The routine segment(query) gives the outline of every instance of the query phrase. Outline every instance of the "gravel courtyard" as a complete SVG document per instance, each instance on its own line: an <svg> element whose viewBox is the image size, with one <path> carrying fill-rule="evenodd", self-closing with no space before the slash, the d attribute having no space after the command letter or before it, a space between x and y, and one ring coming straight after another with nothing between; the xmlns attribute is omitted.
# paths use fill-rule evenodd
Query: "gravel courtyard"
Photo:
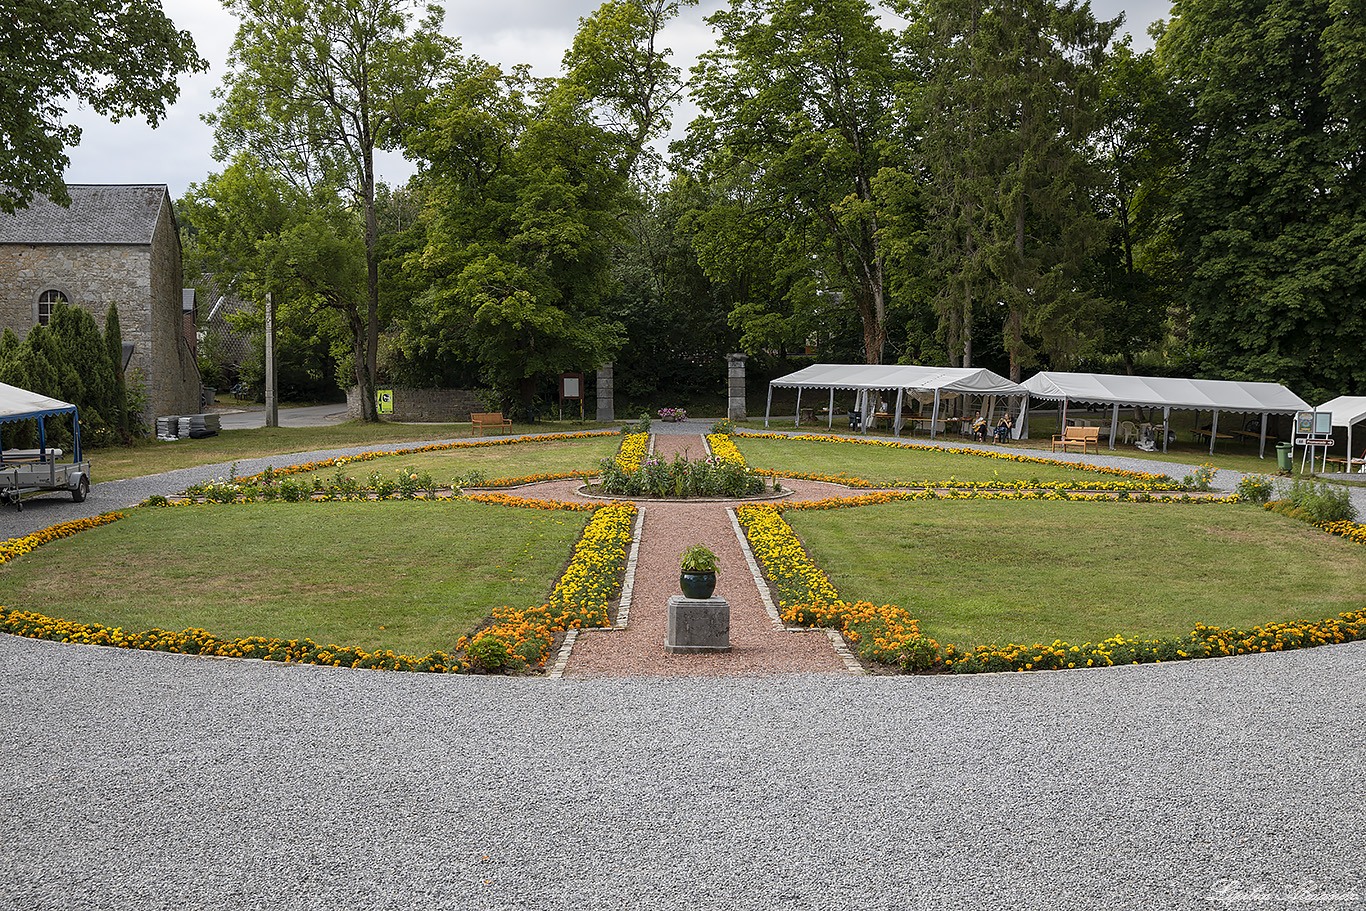
<svg viewBox="0 0 1366 911"><path fill-rule="evenodd" d="M0 849L0 909L625 909L1366 908L1366 642L1278 654L1084 671L951 677L859 677L819 673L755 678L514 679L407 674L215 659L70 645L0 636L0 807L8 835ZM103 511L153 492L150 481L120 482L81 506ZM25 509L22 520L66 521L79 506Z"/></svg>

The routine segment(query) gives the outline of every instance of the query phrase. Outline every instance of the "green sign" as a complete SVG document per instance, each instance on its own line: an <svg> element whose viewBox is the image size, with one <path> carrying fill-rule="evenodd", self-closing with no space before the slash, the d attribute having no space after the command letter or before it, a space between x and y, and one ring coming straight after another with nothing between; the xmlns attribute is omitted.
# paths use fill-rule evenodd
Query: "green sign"
<svg viewBox="0 0 1366 911"><path fill-rule="evenodd" d="M392 389L381 389L377 391L377 410L379 414L385 414L392 415L394 411L394 393Z"/></svg>

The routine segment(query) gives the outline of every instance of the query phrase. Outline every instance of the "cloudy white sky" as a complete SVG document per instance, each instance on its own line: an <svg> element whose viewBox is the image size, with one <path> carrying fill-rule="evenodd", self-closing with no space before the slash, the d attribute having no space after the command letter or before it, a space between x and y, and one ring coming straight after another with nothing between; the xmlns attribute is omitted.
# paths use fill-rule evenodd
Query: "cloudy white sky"
<svg viewBox="0 0 1366 911"><path fill-rule="evenodd" d="M66 173L68 183L165 183L177 199L193 183L223 168L212 157L213 134L200 115L217 107L211 91L220 84L237 23L215 0L163 0L163 8L178 27L192 32L200 54L211 64L208 72L182 79L180 97L155 131L142 120L110 124L90 111L73 108L68 116L85 130L80 146L69 150L71 164ZM447 0L445 31L460 38L463 52L505 65L530 63L536 76L554 76L576 30L579 19L590 14L602 0ZM687 73L699 54L712 47L713 37L703 18L723 5L723 0L702 0L670 25L664 43L674 51L673 61ZM1170 0L1090 0L1098 18L1111 18L1123 11L1126 15L1124 30L1133 34L1137 49L1151 46L1145 30L1152 21L1169 16ZM412 172L412 167L396 154L380 162L380 179L401 184ZM695 112L686 106L675 113L675 130L682 128Z"/></svg>

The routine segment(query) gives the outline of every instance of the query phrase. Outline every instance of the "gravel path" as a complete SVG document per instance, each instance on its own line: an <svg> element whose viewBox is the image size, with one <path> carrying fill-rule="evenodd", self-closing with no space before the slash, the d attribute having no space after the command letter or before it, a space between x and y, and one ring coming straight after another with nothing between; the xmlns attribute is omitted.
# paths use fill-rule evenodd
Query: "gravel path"
<svg viewBox="0 0 1366 911"><path fill-rule="evenodd" d="M1366 785L1357 762L1366 744L1366 643L1241 658L1076 672L917 678L798 675L778 677L560 680L451 677L228 661L0 638L0 803L8 835L0 846L0 907L8 911L259 909L689 909L1051 909L1366 908ZM1231 888L1280 898L1222 902ZM1352 898L1294 902L1290 892Z"/></svg>
<svg viewBox="0 0 1366 911"><path fill-rule="evenodd" d="M9 911L112 909L585 909L1051 909L1366 908L1366 785L1357 762L1366 745L1366 643L1217 660L1070 672L944 677L767 676L541 680L397 674L94 648L0 636L0 807L8 836L0 845L0 910ZM91 514L189 483L166 475L161 482L121 482ZM36 527L72 518L52 510Z"/></svg>

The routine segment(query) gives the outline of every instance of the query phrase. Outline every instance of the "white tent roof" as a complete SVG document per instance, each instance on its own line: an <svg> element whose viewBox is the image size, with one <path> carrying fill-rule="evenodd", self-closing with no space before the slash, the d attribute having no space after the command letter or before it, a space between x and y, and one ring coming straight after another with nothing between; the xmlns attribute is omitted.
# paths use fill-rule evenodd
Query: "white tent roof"
<svg viewBox="0 0 1366 911"><path fill-rule="evenodd" d="M1327 411L1332 413L1332 426L1339 427L1346 427L1366 419L1366 397L1340 396L1312 409L1316 411Z"/></svg>
<svg viewBox="0 0 1366 911"><path fill-rule="evenodd" d="M930 367L911 365L858 365L816 364L771 381L769 386L869 390L912 389L910 390L953 392L977 395L1007 395L1024 393L1024 387L988 370L975 368Z"/></svg>
<svg viewBox="0 0 1366 911"><path fill-rule="evenodd" d="M1288 413L1311 410L1307 403L1281 384L1265 382L1248 382L1056 372L1040 372L1024 382L1024 386L1035 398L1113 405L1132 405L1197 410L1211 410L1247 413Z"/></svg>
<svg viewBox="0 0 1366 911"><path fill-rule="evenodd" d="M76 406L53 398L6 384L0 383L0 422L71 412L76 410Z"/></svg>

